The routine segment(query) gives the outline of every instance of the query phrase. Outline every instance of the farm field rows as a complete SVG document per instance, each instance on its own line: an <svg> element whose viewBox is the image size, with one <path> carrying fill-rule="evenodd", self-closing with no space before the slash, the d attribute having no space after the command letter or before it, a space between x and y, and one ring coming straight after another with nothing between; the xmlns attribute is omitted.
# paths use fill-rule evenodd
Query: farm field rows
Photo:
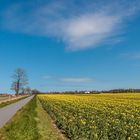
<svg viewBox="0 0 140 140"><path fill-rule="evenodd" d="M5 97L1 96L0 97L0 101L1 101L5 100L9 98L8 96L3 96Z"/></svg>
<svg viewBox="0 0 140 140"><path fill-rule="evenodd" d="M93 95L93 94L84 95L86 94L79 95L75 94L77 95L51 94L47 94L49 95L38 95L38 97L43 107L55 121L58 127L65 133L67 137L73 140L140 140L140 94L97 94Z"/></svg>

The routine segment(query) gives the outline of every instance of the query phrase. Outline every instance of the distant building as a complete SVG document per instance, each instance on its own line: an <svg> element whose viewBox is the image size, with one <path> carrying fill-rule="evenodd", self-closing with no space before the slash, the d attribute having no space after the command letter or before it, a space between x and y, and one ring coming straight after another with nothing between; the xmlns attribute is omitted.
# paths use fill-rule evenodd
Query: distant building
<svg viewBox="0 0 140 140"><path fill-rule="evenodd" d="M89 91L85 91L86 94L89 94L91 92Z"/></svg>

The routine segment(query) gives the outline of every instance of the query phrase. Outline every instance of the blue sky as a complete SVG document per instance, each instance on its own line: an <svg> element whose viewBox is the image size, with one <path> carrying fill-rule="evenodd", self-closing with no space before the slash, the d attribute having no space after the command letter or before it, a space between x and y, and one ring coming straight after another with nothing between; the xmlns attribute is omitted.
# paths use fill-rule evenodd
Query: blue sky
<svg viewBox="0 0 140 140"><path fill-rule="evenodd" d="M107 0L102 1L96 0L73 0L69 1L65 0L32 0L28 1L18 0L1 0L0 3L0 92L11 92L10 87L12 80L11 76L16 68L20 67L26 70L29 78L30 88L36 88L42 91L54 91L77 90L96 90L120 88L140 88L140 4L139 0L115 0L117 1Z"/></svg>

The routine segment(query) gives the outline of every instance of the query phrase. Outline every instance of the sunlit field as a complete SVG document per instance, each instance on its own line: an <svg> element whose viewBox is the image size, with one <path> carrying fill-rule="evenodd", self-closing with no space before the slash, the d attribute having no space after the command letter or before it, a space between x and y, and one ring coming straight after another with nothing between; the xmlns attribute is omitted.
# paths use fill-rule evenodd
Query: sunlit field
<svg viewBox="0 0 140 140"><path fill-rule="evenodd" d="M38 97L42 103L43 107L50 115L55 121L57 125L66 135L68 137L73 140L140 140L140 94L102 94L88 95L84 94L80 95L64 95L51 94L47 95L38 95Z"/></svg>
<svg viewBox="0 0 140 140"><path fill-rule="evenodd" d="M0 96L0 101L1 101L5 100L9 98L8 96Z"/></svg>

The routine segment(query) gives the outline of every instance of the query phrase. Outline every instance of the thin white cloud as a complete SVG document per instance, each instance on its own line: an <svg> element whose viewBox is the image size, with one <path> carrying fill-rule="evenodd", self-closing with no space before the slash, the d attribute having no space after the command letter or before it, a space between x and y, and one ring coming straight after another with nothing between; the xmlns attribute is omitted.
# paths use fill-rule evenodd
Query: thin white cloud
<svg viewBox="0 0 140 140"><path fill-rule="evenodd" d="M53 76L46 75L42 77L42 78L46 80L47 79L51 79L52 77Z"/></svg>
<svg viewBox="0 0 140 140"><path fill-rule="evenodd" d="M121 57L129 59L138 60L140 59L140 52L133 52L129 53L124 53L120 54Z"/></svg>
<svg viewBox="0 0 140 140"><path fill-rule="evenodd" d="M65 78L59 79L64 82L77 83L83 83L92 82L94 80L92 78L82 77L78 78Z"/></svg>
<svg viewBox="0 0 140 140"><path fill-rule="evenodd" d="M18 3L13 5L4 10L1 15L2 20L1 21L1 27L9 29L13 31L44 36L49 37L53 37L57 40L61 41L66 45L66 49L73 50L80 50L90 48L94 48L104 44L108 44L116 42L119 42L115 40L120 40L120 33L122 35L123 27L127 19L131 18L140 8L140 2L137 0L132 1L134 2L129 2L125 0L121 0L116 2L112 2L109 0L103 3L97 2L87 2L83 4L78 4L76 5L74 0L70 1L71 2L65 1L61 1L43 2L43 4L38 4L34 5L32 2Z"/></svg>
<svg viewBox="0 0 140 140"><path fill-rule="evenodd" d="M58 77L47 75L46 75L42 77L43 79L48 80L54 81L57 82L55 81L60 82L60 81L63 82L67 82L70 83L68 82L73 83L83 83L92 82L96 80L94 78L84 77Z"/></svg>

